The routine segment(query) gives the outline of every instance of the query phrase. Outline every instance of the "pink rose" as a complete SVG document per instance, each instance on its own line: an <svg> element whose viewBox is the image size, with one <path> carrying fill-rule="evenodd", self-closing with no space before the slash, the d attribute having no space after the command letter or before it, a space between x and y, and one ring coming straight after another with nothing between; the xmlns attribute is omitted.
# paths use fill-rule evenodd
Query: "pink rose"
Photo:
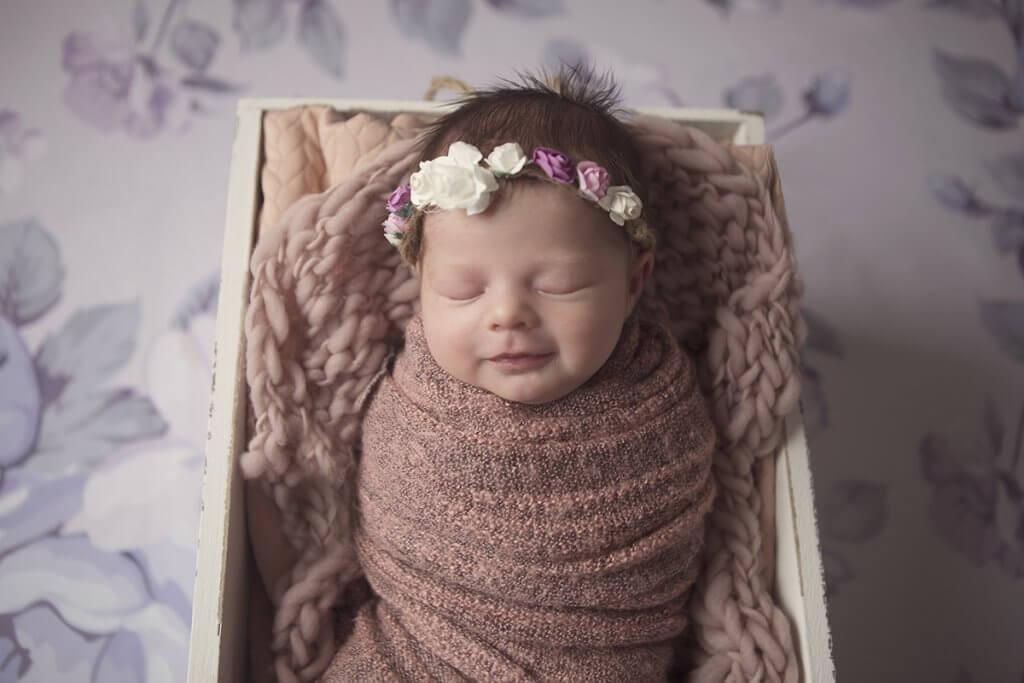
<svg viewBox="0 0 1024 683"><path fill-rule="evenodd" d="M396 213L391 213L383 224L386 233L391 234L400 234L404 232L406 221L407 220Z"/></svg>
<svg viewBox="0 0 1024 683"><path fill-rule="evenodd" d="M592 161L582 161L577 164L576 169L580 191L584 196L594 201L600 200L606 193L610 183L609 174L604 168Z"/></svg>
<svg viewBox="0 0 1024 683"><path fill-rule="evenodd" d="M572 182L575 176L573 165L567 157L561 152L550 148L542 147L538 147L533 151L532 161L542 168L549 177L557 182L568 183Z"/></svg>
<svg viewBox="0 0 1024 683"><path fill-rule="evenodd" d="M411 195L410 185L401 185L392 192L388 198L387 203L387 207L388 211L393 213L399 211L404 205L410 201Z"/></svg>

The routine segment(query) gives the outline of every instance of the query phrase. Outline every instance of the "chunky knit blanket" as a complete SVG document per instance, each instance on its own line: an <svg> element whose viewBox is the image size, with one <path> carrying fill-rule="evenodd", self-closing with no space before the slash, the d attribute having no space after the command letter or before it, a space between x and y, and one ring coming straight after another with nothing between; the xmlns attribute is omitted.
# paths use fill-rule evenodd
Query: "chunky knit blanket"
<svg viewBox="0 0 1024 683"><path fill-rule="evenodd" d="M666 328L630 317L611 359L585 385L560 400L537 406L513 403L451 377L431 358L419 315L406 327L406 346L374 395L363 421L362 455L357 469L354 538L358 558L376 598L364 604L322 681L416 680L483 681L549 680L665 682L675 641L685 628L685 602L698 571L698 557L714 490L710 472L715 435L690 362Z"/></svg>
<svg viewBox="0 0 1024 683"><path fill-rule="evenodd" d="M252 259L252 284L245 328L250 409L250 441L240 463L244 474L256 483L247 502L253 548L273 612L268 651L276 679L285 682L318 680L348 638L365 580L355 541L352 511L360 441L368 395L418 307L416 282L381 234L384 198L411 170L416 158L415 121L362 114L347 118L326 110L305 108L266 115L263 228ZM785 437L785 418L798 407L798 347L806 333L797 309L801 293L776 170L768 147L729 147L700 132L657 117L639 116L633 122L652 191L649 208L659 230L655 274L640 303L641 315L663 318L674 337L695 355L697 377L717 433L712 472L718 492L709 519L703 563L686 610L692 626L692 681L797 681L798 665L789 621L773 600L762 492L770 482L771 460Z"/></svg>

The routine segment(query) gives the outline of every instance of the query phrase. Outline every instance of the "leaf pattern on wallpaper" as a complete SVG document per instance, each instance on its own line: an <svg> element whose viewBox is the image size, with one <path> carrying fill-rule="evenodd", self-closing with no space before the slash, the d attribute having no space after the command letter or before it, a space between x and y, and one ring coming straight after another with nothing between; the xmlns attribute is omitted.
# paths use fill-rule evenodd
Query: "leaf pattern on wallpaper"
<svg viewBox="0 0 1024 683"><path fill-rule="evenodd" d="M411 39L424 41L433 50L443 55L456 56L461 53L461 39L472 13L471 0L391 0L392 13L401 32Z"/></svg>
<svg viewBox="0 0 1024 683"><path fill-rule="evenodd" d="M927 179L927 186L939 203L953 212L976 219L988 219L994 248L1001 253L1016 253L1020 273L1024 277L1024 206L1002 204L996 201L983 198L975 187L969 185L959 176L948 174L932 174ZM999 188L1013 201L1020 202L1024 196L1024 149L1019 149L1000 156L984 164L995 185Z"/></svg>
<svg viewBox="0 0 1024 683"><path fill-rule="evenodd" d="M762 14L772 14L777 13L781 10L782 4L782 0L705 0L706 3L718 9L727 17L734 13Z"/></svg>
<svg viewBox="0 0 1024 683"><path fill-rule="evenodd" d="M953 109L967 120L982 127L998 130L1017 129L1019 119L1024 113L1024 5L1018 0L1007 0L998 3L987 0L932 0L926 7L950 12L975 19L1001 19L1008 29L1014 46L1015 61L1010 74L1001 66L985 58L952 53L938 47L934 49L933 65L943 86L943 96Z"/></svg>
<svg viewBox="0 0 1024 683"><path fill-rule="evenodd" d="M1010 107L1010 78L999 66L984 59L957 56L936 48L934 59L934 65L943 83L943 93L946 100L956 111L973 122L985 127L1000 129L1016 127L1020 113Z"/></svg>
<svg viewBox="0 0 1024 683"><path fill-rule="evenodd" d="M170 42L173 53L184 66L194 71L204 71L212 62L220 43L220 37L217 31L205 23L189 19L180 22L171 33Z"/></svg>
<svg viewBox="0 0 1024 683"><path fill-rule="evenodd" d="M136 329L139 322L140 311L137 303L98 306L75 312L59 330L46 336L40 346L35 360L47 400L76 397L93 390L99 383L125 364L134 351Z"/></svg>
<svg viewBox="0 0 1024 683"><path fill-rule="evenodd" d="M1024 200L1024 147L1012 153L1002 155L986 165L989 172L997 185L1010 197Z"/></svg>
<svg viewBox="0 0 1024 683"><path fill-rule="evenodd" d="M269 49L279 43L286 33L287 23L284 0L232 0L233 18L232 26L239 38L243 51L261 51Z"/></svg>
<svg viewBox="0 0 1024 683"><path fill-rule="evenodd" d="M277 47L287 33L291 17L290 7L297 7L295 17L295 41L309 56L316 65L335 78L343 78L345 65L345 29L340 17L330 2L326 0L301 0L297 2L287 2L283 0L233 0L233 17L232 26L240 41L242 52L262 52ZM196 86L213 91L221 90L219 81L199 81Z"/></svg>
<svg viewBox="0 0 1024 683"><path fill-rule="evenodd" d="M959 176L947 174L932 174L927 177L926 182L928 188L936 199L949 210L968 216L990 216L993 211L992 207L981 199L978 195L975 188L970 186Z"/></svg>
<svg viewBox="0 0 1024 683"><path fill-rule="evenodd" d="M142 42L145 38L149 29L150 19L149 12L145 0L134 0L132 7L131 21L133 36L136 43Z"/></svg>
<svg viewBox="0 0 1024 683"><path fill-rule="evenodd" d="M845 542L863 542L878 534L883 527L886 519L886 489L883 485L873 482L857 480L846 480L834 485L823 502L820 513L823 534L832 539Z"/></svg>
<svg viewBox="0 0 1024 683"><path fill-rule="evenodd" d="M61 477L47 477L22 468L10 468L5 470L0 489L0 528L3 532L0 536L0 557L31 540L44 537L54 532L77 512L81 506L83 485L87 477L84 471Z"/></svg>
<svg viewBox="0 0 1024 683"><path fill-rule="evenodd" d="M547 17L564 13L564 6L562 0L486 0L487 3L497 10L510 14L532 19Z"/></svg>
<svg viewBox="0 0 1024 683"><path fill-rule="evenodd" d="M1012 429L1008 429L991 398L986 399L981 411L981 424L976 433L928 433L920 440L919 451L923 478L932 488L929 504L929 511L933 528L955 550L978 567L994 564L1011 577L1024 578L1024 493L1024 405Z"/></svg>
<svg viewBox="0 0 1024 683"><path fill-rule="evenodd" d="M856 578L856 570L849 556L849 545L868 543L882 532L888 520L888 486L882 482L851 478L838 481L827 489L816 494L820 532L820 540L827 596L836 596L842 585ZM820 365L829 359L840 360L845 358L846 352L839 333L827 318L812 310L805 308L800 311L807 328L807 337L801 354L802 396L801 401L804 423L810 438L829 426L829 409Z"/></svg>
<svg viewBox="0 0 1024 683"><path fill-rule="evenodd" d="M202 459L202 425L210 382L214 287L207 278L186 297L169 329L146 357L147 375L161 369L151 385L162 392L158 403L135 387L109 386L110 380L136 352L139 305L131 303L94 306L73 311L65 322L46 334L33 357L21 336L20 324L40 321L60 297L64 274L57 242L35 219L0 225L0 284L0 429L5 437L0 442L0 584L11 590L0 591L0 671L30 680L119 680L119 675L154 683L175 683L185 672ZM165 416L174 420L174 438L159 438L172 427ZM156 514L168 515L164 524L151 524ZM160 469L159 482L146 475Z"/></svg>
<svg viewBox="0 0 1024 683"><path fill-rule="evenodd" d="M822 372L817 368L826 357L841 359L845 354L837 331L823 316L805 307L800 311L809 332L801 353L802 407L805 426L810 435L829 426L829 409L823 383Z"/></svg>
<svg viewBox="0 0 1024 683"><path fill-rule="evenodd" d="M16 326L24 325L36 320L52 307L59 299L65 274L56 243L51 235L45 231L35 218L28 218L0 225L0 314Z"/></svg>
<svg viewBox="0 0 1024 683"><path fill-rule="evenodd" d="M804 308L801 313L807 328L807 337L805 344L808 350L823 352L840 359L844 354L843 347L838 334L834 327L824 317L812 310Z"/></svg>
<svg viewBox="0 0 1024 683"><path fill-rule="evenodd" d="M338 78L342 77L344 72L344 50L345 36L342 24L338 16L331 6L320 0L311 0L304 3L300 11L299 24L299 41L316 62L329 73Z"/></svg>
<svg viewBox="0 0 1024 683"><path fill-rule="evenodd" d="M982 320L986 328L1004 352L1015 360L1024 362L1024 300L982 300L979 305Z"/></svg>
<svg viewBox="0 0 1024 683"><path fill-rule="evenodd" d="M825 2L831 2L835 4L869 10L877 10L900 0L819 0Z"/></svg>
<svg viewBox="0 0 1024 683"><path fill-rule="evenodd" d="M929 8L947 10L957 12L978 19L987 19L993 17L998 16L1000 12L998 5L990 0L929 0L925 6Z"/></svg>
<svg viewBox="0 0 1024 683"><path fill-rule="evenodd" d="M3 435L0 445L0 467L8 467L21 461L30 451L35 443L42 407L40 392L33 368L31 355L16 329L7 319L0 317L0 431Z"/></svg>

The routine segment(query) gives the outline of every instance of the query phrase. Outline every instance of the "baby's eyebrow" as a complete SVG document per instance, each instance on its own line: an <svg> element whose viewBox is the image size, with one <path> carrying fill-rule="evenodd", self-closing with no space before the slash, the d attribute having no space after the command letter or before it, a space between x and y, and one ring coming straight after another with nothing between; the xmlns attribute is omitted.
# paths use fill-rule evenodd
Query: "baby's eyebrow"
<svg viewBox="0 0 1024 683"><path fill-rule="evenodd" d="M585 256L574 254L553 254L551 255L546 255L540 259L539 264L546 267L569 268L579 268L588 266L592 261Z"/></svg>
<svg viewBox="0 0 1024 683"><path fill-rule="evenodd" d="M436 276L471 277L479 277L483 271L479 264L469 263L451 262L449 263L437 264L432 267L428 268L428 273L432 276Z"/></svg>

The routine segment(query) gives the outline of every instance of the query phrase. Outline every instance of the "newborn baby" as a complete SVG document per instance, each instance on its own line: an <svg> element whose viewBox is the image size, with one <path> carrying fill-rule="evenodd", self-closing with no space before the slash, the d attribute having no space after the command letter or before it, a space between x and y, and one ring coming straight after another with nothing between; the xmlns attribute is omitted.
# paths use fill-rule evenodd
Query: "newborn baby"
<svg viewBox="0 0 1024 683"><path fill-rule="evenodd" d="M689 360L664 326L639 314L637 305L652 270L653 235L644 214L639 164L629 130L613 113L614 89L575 73L556 90L534 81L476 93L426 131L419 169L389 197L385 234L419 276L421 312L407 325L404 347L375 389L366 410L354 508L356 552L373 595L340 630L345 634L323 681L501 680L664 681L686 625L685 604L696 573L714 487L710 472L714 433Z"/></svg>

